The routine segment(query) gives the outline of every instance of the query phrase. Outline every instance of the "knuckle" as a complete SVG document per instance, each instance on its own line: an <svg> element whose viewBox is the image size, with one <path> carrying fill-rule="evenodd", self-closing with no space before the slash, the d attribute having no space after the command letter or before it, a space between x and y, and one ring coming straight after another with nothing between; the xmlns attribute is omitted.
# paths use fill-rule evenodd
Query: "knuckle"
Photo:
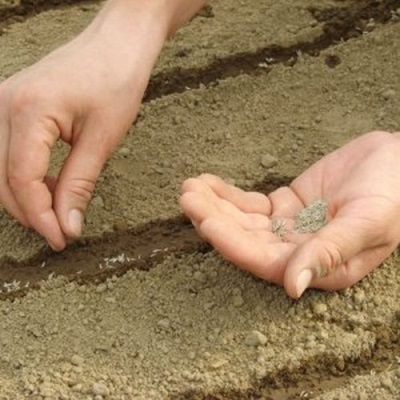
<svg viewBox="0 0 400 400"><path fill-rule="evenodd" d="M26 114L32 112L32 110L37 109L39 106L42 107L43 103L48 96L49 92L47 86L39 82L28 82L23 84L21 84L14 87L10 90L8 102L9 102L9 112L12 121L21 117L25 117Z"/></svg>
<svg viewBox="0 0 400 400"><path fill-rule="evenodd" d="M333 271L339 267L344 264L343 253L341 248L339 244L333 237L328 240L323 240L319 238L314 238L316 247L320 249L319 254L319 271L316 271L319 273L319 277L329 276Z"/></svg>
<svg viewBox="0 0 400 400"><path fill-rule="evenodd" d="M12 117L17 117L24 113L28 109L33 105L34 105L37 99L37 94L32 90L28 87L24 87L24 91L20 89L15 91L11 98L10 103L10 111Z"/></svg>
<svg viewBox="0 0 400 400"><path fill-rule="evenodd" d="M17 168L12 168L8 176L8 184L12 191L16 192L21 190L23 188L28 184L25 174L21 173L21 171Z"/></svg>
<svg viewBox="0 0 400 400"><path fill-rule="evenodd" d="M76 179L70 182L69 192L73 194L76 198L81 199L81 201L85 204L87 204L90 200L94 191L95 183L94 181L87 179Z"/></svg>

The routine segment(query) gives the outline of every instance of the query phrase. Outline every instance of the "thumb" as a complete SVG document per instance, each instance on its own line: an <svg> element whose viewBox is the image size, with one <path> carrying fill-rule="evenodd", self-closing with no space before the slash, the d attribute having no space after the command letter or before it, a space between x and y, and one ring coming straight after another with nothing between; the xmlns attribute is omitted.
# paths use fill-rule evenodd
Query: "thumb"
<svg viewBox="0 0 400 400"><path fill-rule="evenodd" d="M85 129L72 145L71 150L65 161L59 176L55 193L55 211L61 227L65 235L70 238L77 238L82 234L84 213L91 199L97 179L104 165L115 145L110 139L109 133L100 128L98 123L93 129Z"/></svg>
<svg viewBox="0 0 400 400"><path fill-rule="evenodd" d="M377 230L370 229L370 224L367 220L360 218L351 218L344 216L334 216L336 217L308 240L299 246L292 256L287 265L284 278L284 286L288 295L293 298L299 298L307 288L311 286L334 290L346 287L349 285L347 274L347 262L352 258L367 248L372 248L378 245L379 236L372 233ZM324 278L327 284L320 284L320 278Z"/></svg>

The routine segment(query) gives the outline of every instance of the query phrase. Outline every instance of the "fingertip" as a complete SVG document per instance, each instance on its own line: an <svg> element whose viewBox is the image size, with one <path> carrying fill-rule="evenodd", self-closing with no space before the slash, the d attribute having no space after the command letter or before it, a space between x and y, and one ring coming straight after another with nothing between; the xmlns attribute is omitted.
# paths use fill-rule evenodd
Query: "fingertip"
<svg viewBox="0 0 400 400"><path fill-rule="evenodd" d="M191 177L193 178L191 178L185 179L181 185L181 194L183 194L187 192L194 191L194 187L197 186L197 180L199 179Z"/></svg>
<svg viewBox="0 0 400 400"><path fill-rule="evenodd" d="M70 238L75 239L80 237L82 233L83 223L83 214L80 210L76 209L73 209L68 212L66 230L65 234Z"/></svg>
<svg viewBox="0 0 400 400"><path fill-rule="evenodd" d="M285 287L288 295L294 299L299 299L310 285L313 279L314 275L313 271L310 269L305 269L298 272L297 276L293 276L289 282Z"/></svg>
<svg viewBox="0 0 400 400"><path fill-rule="evenodd" d="M56 252L60 252L65 249L66 245L66 244L65 240L61 241L59 240L57 241L53 241L49 239L47 239L47 242L49 246L50 246L52 250Z"/></svg>

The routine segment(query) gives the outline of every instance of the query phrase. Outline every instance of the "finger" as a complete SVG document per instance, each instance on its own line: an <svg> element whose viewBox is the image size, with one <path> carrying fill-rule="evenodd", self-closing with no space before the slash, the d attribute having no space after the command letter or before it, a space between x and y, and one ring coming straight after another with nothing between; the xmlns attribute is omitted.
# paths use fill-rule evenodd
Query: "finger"
<svg viewBox="0 0 400 400"><path fill-rule="evenodd" d="M227 183L219 177L211 174L203 174L198 177L198 179L206 183L219 197L232 203L243 212L248 213L257 213L267 215L269 215L271 210L271 205L268 197L261 193L255 192L248 192Z"/></svg>
<svg viewBox="0 0 400 400"><path fill-rule="evenodd" d="M269 194L268 197L272 205L272 217L283 217L292 218L301 210L305 207L305 205L298 195L291 188L287 187L281 187L274 191Z"/></svg>
<svg viewBox="0 0 400 400"><path fill-rule="evenodd" d="M229 202L220 198L217 202L210 201L208 197L202 193L198 192L186 192L181 196L180 201L181 208L188 217L197 224L201 224L206 218L214 217L217 218L221 217L224 218L226 217L231 219L243 229L248 230L266 230L271 231L271 222L268 217L260 214L246 213L242 212Z"/></svg>
<svg viewBox="0 0 400 400"><path fill-rule="evenodd" d="M82 132L72 145L71 150L65 161L62 169L59 174L57 186L55 192L55 202L54 206L60 224L65 235L70 238L78 238L82 233L84 213L91 199L94 189L96 181L105 163L118 141L119 140L112 135L99 118L87 121L87 122Z"/></svg>
<svg viewBox="0 0 400 400"><path fill-rule="evenodd" d="M398 246L395 244L391 246L384 245L365 251L360 254L353 257L346 263L335 269L335 271L330 275L324 278L319 278L312 282L311 287L326 290L341 290L352 286L361 280L382 263L394 250Z"/></svg>
<svg viewBox="0 0 400 400"><path fill-rule="evenodd" d="M228 218L207 218L202 223L199 228L203 235L224 258L244 269L267 281L279 284L283 284L284 267L293 251L294 245L286 243L281 243L279 239L271 232L263 231L246 231L232 221Z"/></svg>
<svg viewBox="0 0 400 400"><path fill-rule="evenodd" d="M197 178L189 178L184 181L181 187L181 195L189 192L198 193L204 194L212 203L217 204L220 199L219 197L212 189L207 183Z"/></svg>
<svg viewBox="0 0 400 400"><path fill-rule="evenodd" d="M299 298L306 288L311 286L313 281L319 278L323 278L334 274L337 269L344 265L353 257L360 253L367 248L372 248L378 245L381 238L375 236L373 227L369 226L369 221L362 218L349 218L344 212L339 214L311 238L311 239L300 245L289 262L286 270L285 279L285 288L290 297Z"/></svg>
<svg viewBox="0 0 400 400"><path fill-rule="evenodd" d="M24 226L28 227L28 222L18 205L14 196L11 191L9 186L7 172L9 159L8 161L10 127L9 120L6 113L6 111L3 107L0 114L0 202L8 211L16 219Z"/></svg>
<svg viewBox="0 0 400 400"><path fill-rule="evenodd" d="M58 136L58 129L55 123L50 120L41 123L27 116L22 117L18 116L11 119L11 128L7 174L10 188L19 208L31 227L48 240L51 247L55 250L62 250L65 246L65 239L52 207L53 199L44 181L48 168L51 150Z"/></svg>

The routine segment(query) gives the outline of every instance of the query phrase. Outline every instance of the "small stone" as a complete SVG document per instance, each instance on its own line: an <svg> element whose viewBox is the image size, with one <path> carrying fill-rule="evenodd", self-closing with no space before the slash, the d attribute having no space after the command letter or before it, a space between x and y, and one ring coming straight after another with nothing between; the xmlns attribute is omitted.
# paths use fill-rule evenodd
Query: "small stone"
<svg viewBox="0 0 400 400"><path fill-rule="evenodd" d="M235 295L237 296L234 296L232 300L232 304L236 307L241 307L244 303L243 297L239 295Z"/></svg>
<svg viewBox="0 0 400 400"><path fill-rule="evenodd" d="M205 283L207 279L205 275L199 271L196 271L193 275L193 279L198 282L201 283Z"/></svg>
<svg viewBox="0 0 400 400"><path fill-rule="evenodd" d="M353 299L355 304L359 305L365 302L366 297L364 292L360 291L362 292L358 292L353 295Z"/></svg>
<svg viewBox="0 0 400 400"><path fill-rule="evenodd" d="M218 359L220 360L215 360L215 361L211 363L211 368L214 369L219 369L228 363L228 361L224 359Z"/></svg>
<svg viewBox="0 0 400 400"><path fill-rule="evenodd" d="M79 366L83 364L84 360L83 358L76 354L74 354L71 358L70 363L71 361L71 364L75 366Z"/></svg>
<svg viewBox="0 0 400 400"><path fill-rule="evenodd" d="M117 302L115 297L106 297L105 300L107 303L113 304Z"/></svg>
<svg viewBox="0 0 400 400"><path fill-rule="evenodd" d="M94 382L92 386L92 391L93 395L98 396L107 396L109 395L109 391L107 387L104 383L100 382Z"/></svg>
<svg viewBox="0 0 400 400"><path fill-rule="evenodd" d="M106 291L107 289L107 285L103 283L99 284L96 288L96 293L101 293Z"/></svg>
<svg viewBox="0 0 400 400"><path fill-rule="evenodd" d="M165 318L166 319L162 319L157 322L158 327L163 328L161 329L168 330L170 327L170 322L169 320Z"/></svg>
<svg viewBox="0 0 400 400"><path fill-rule="evenodd" d="M322 315L326 313L328 308L327 305L321 302L314 302L312 306L314 313L316 313L318 315Z"/></svg>
<svg viewBox="0 0 400 400"><path fill-rule="evenodd" d="M261 157L260 163L263 167L268 169L273 167L277 165L278 161L277 158L270 154L266 154Z"/></svg>
<svg viewBox="0 0 400 400"><path fill-rule="evenodd" d="M104 201L101 196L96 196L92 199L91 204L93 206L99 208L104 208Z"/></svg>
<svg viewBox="0 0 400 400"><path fill-rule="evenodd" d="M381 379L381 383L382 387L383 387L389 390L393 390L394 389L392 380L388 377L384 377Z"/></svg>
<svg viewBox="0 0 400 400"><path fill-rule="evenodd" d="M130 149L126 147L122 147L122 148L118 150L118 154L119 154L124 157L126 157L130 155L131 154L131 150Z"/></svg>
<svg viewBox="0 0 400 400"><path fill-rule="evenodd" d="M395 90L391 89L387 89L382 92L382 96L385 100L389 100L395 97L396 95L396 94Z"/></svg>
<svg viewBox="0 0 400 400"><path fill-rule="evenodd" d="M267 337L260 332L256 330L253 330L255 331L251 331L246 337L245 340L245 344L249 346L256 347L261 345L265 345L267 342Z"/></svg>
<svg viewBox="0 0 400 400"><path fill-rule="evenodd" d="M46 383L43 383L40 387L40 393L44 398L49 397L49 398L53 397L55 393L53 388Z"/></svg>
<svg viewBox="0 0 400 400"><path fill-rule="evenodd" d="M67 293L71 293L71 292L75 291L76 287L76 286L75 282L71 282L66 285L65 290Z"/></svg>
<svg viewBox="0 0 400 400"><path fill-rule="evenodd" d="M82 393L83 389L83 385L81 384L76 384L72 386L72 391L76 393Z"/></svg>

